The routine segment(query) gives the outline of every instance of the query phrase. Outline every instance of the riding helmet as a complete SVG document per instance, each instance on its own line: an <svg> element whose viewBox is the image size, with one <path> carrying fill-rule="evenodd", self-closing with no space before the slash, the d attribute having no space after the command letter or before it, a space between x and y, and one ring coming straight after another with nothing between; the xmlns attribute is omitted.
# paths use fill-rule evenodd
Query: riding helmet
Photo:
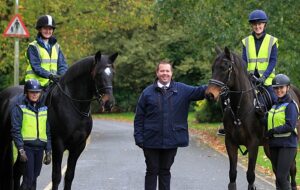
<svg viewBox="0 0 300 190"><path fill-rule="evenodd" d="M263 10L256 10L252 11L249 15L248 21L251 23L256 22L260 22L267 23L268 19L267 15L266 14Z"/></svg>
<svg viewBox="0 0 300 190"><path fill-rule="evenodd" d="M291 85L290 84L290 80L288 76L284 74L277 74L273 80L272 81L272 87L287 86Z"/></svg>
<svg viewBox="0 0 300 190"><path fill-rule="evenodd" d="M44 15L40 17L39 17L36 24L36 29L38 30L43 27L48 26L53 28L54 30L56 27L56 25L54 20L52 16L48 15Z"/></svg>
<svg viewBox="0 0 300 190"><path fill-rule="evenodd" d="M39 81L35 79L29 79L29 80L25 82L24 91L25 93L29 91L30 92L41 92L43 88L42 87Z"/></svg>

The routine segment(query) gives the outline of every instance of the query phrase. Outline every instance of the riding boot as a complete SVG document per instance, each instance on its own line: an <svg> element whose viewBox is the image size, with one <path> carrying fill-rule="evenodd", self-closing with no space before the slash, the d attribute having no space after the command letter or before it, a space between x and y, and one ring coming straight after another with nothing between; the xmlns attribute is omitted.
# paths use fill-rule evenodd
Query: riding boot
<svg viewBox="0 0 300 190"><path fill-rule="evenodd" d="M220 126L220 127L217 132L217 135L221 136L225 136L226 133L225 132L224 126Z"/></svg>
<svg viewBox="0 0 300 190"><path fill-rule="evenodd" d="M226 132L225 134L225 129L221 128L222 129L218 129L217 135L221 136L225 136Z"/></svg>

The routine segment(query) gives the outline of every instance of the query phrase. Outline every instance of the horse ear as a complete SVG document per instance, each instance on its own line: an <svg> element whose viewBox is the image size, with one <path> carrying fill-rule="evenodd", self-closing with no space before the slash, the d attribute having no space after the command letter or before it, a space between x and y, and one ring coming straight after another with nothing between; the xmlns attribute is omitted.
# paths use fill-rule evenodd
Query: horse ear
<svg viewBox="0 0 300 190"><path fill-rule="evenodd" d="M113 64L118 55L118 53L115 53L111 55L110 54L109 58L112 64Z"/></svg>
<svg viewBox="0 0 300 190"><path fill-rule="evenodd" d="M95 63L97 63L101 61L101 53L99 50L95 55Z"/></svg>
<svg viewBox="0 0 300 190"><path fill-rule="evenodd" d="M220 46L217 45L215 48L215 50L217 54L221 54L222 52L222 48L221 50Z"/></svg>
<svg viewBox="0 0 300 190"><path fill-rule="evenodd" d="M225 47L224 51L227 58L231 60L231 55L230 51L228 47Z"/></svg>

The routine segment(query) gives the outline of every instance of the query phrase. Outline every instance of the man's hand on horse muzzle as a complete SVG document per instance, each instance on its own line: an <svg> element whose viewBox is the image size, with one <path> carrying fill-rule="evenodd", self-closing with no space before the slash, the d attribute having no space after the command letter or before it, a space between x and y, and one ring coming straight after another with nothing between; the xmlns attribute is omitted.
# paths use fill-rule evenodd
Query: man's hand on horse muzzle
<svg viewBox="0 0 300 190"><path fill-rule="evenodd" d="M49 151L45 153L45 158L44 156L43 162L45 165L49 165L51 163L52 157L52 153L53 152Z"/></svg>
<svg viewBox="0 0 300 190"><path fill-rule="evenodd" d="M50 80L56 83L59 82L60 78L60 76L58 75L54 75L52 73L49 77Z"/></svg>
<svg viewBox="0 0 300 190"><path fill-rule="evenodd" d="M24 149L19 149L19 158L21 162L27 162L28 160L27 155L26 157L26 153Z"/></svg>

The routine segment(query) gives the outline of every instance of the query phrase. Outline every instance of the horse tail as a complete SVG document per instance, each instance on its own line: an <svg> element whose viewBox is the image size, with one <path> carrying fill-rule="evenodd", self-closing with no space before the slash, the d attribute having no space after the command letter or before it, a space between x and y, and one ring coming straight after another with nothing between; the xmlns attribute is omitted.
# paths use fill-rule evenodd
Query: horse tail
<svg viewBox="0 0 300 190"><path fill-rule="evenodd" d="M291 84L291 88L294 92L297 97L297 100L295 100L298 105L298 109L300 106L300 91L296 86L292 85ZM297 128L298 142L300 139L300 122L298 119L297 124L296 126Z"/></svg>

